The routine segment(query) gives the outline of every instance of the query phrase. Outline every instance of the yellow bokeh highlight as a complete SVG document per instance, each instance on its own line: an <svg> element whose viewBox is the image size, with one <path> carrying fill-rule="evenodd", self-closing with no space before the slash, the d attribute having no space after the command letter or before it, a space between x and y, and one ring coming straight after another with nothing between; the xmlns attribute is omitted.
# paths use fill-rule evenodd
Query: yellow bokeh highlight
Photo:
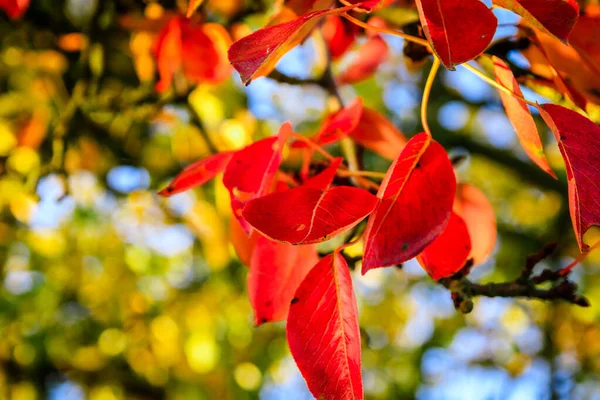
<svg viewBox="0 0 600 400"><path fill-rule="evenodd" d="M204 374L214 370L220 359L220 348L213 337L204 333L195 333L188 338L185 345L185 352L190 368L195 372L199 374Z"/></svg>
<svg viewBox="0 0 600 400"><path fill-rule="evenodd" d="M117 396L113 388L109 386L98 386L93 388L90 392L89 396L89 400L119 400L122 396Z"/></svg>
<svg viewBox="0 0 600 400"><path fill-rule="evenodd" d="M1 121L0 122L0 156L4 157L8 155L13 148L17 145L17 140L12 131L9 125Z"/></svg>
<svg viewBox="0 0 600 400"><path fill-rule="evenodd" d="M38 399L37 392L34 385L28 382L21 382L11 386L10 395L10 399L19 400L34 400Z"/></svg>
<svg viewBox="0 0 600 400"><path fill-rule="evenodd" d="M11 169L25 175L27 174L40 165L40 160L38 152L33 149L29 147L20 147L13 150L10 155L8 159L7 164Z"/></svg>
<svg viewBox="0 0 600 400"><path fill-rule="evenodd" d="M25 223L29 222L35 213L37 209L38 203L32 195L23 193L11 199L10 204L10 210L14 217L20 222Z"/></svg>
<svg viewBox="0 0 600 400"><path fill-rule="evenodd" d="M521 307L517 306L512 306L504 313L501 319L503 327L513 335L517 335L523 332L527 327L529 323L529 318L525 312Z"/></svg>
<svg viewBox="0 0 600 400"><path fill-rule="evenodd" d="M257 366L251 363L246 362L241 364L237 365L234 371L234 377L237 384L242 388L249 391L257 390L260 386L262 378L261 372Z"/></svg>
<svg viewBox="0 0 600 400"><path fill-rule="evenodd" d="M36 351L34 347L27 343L21 343L14 348L13 355L16 362L21 365L26 366L32 364L35 360L36 355Z"/></svg>
<svg viewBox="0 0 600 400"><path fill-rule="evenodd" d="M250 143L251 138L245 124L241 121L233 119L223 121L219 127L218 135L214 140L219 143L221 149L226 150L236 150L246 146Z"/></svg>
<svg viewBox="0 0 600 400"><path fill-rule="evenodd" d="M222 270L228 263L231 257L228 245L228 236L221 218L213 205L205 201L200 201L185 215L185 219L192 231L196 234L200 241L204 250L204 256L209 266L214 270Z"/></svg>
<svg viewBox="0 0 600 400"><path fill-rule="evenodd" d="M99 370L104 367L106 361L104 357L100 351L97 346L87 346L77 349L71 361L74 367L84 371L95 371Z"/></svg>
<svg viewBox="0 0 600 400"><path fill-rule="evenodd" d="M202 121L204 126L209 130L216 130L221 122L225 119L225 108L223 101L203 87L200 86L193 90L188 99L190 105Z"/></svg>
<svg viewBox="0 0 600 400"><path fill-rule="evenodd" d="M125 349L127 345L127 337L124 332L118 329L114 328L110 328L103 331L98 340L98 346L101 352L108 356L116 356L122 353Z"/></svg>
<svg viewBox="0 0 600 400"><path fill-rule="evenodd" d="M56 231L31 231L29 234L29 244L34 251L48 258L56 258L64 254L66 247L66 241L63 235Z"/></svg>

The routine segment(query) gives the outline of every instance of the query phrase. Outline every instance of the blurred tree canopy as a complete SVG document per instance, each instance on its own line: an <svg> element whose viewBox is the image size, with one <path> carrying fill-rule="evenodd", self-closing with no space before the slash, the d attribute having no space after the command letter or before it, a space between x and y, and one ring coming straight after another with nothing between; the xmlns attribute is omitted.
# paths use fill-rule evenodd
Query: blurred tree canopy
<svg viewBox="0 0 600 400"><path fill-rule="evenodd" d="M254 328L246 286L247 272L231 244L229 194L219 180L167 199L155 195L183 166L217 151L235 150L275 133L283 121L291 120L296 132L314 134L332 109L330 93L316 78L329 68L337 76L361 56L357 43L342 57L330 64L322 36L315 34L284 57L275 72L245 87L224 57L231 42L267 24L281 1L207 0L191 18L204 24L203 32L182 30L182 46L198 56L181 62L184 74L169 74L173 53L158 57L157 43L172 39L163 29L186 13L188 1L118 0L33 0L20 16L9 10L10 1L0 0L0 258L0 399L312 399L290 355L283 322ZM398 268L373 270L366 276L353 272L360 316L365 394L368 399L597 399L600 395L600 253L592 253L571 275L592 305L584 309L567 303L520 299L476 298L473 313L463 315L455 310L448 290L432 281L414 261ZM497 91L464 70L441 72L432 89L429 105L431 131L453 158L462 160L456 170L460 182L472 183L486 193L497 215L498 239L492 257L471 274L476 281L506 282L519 275L527 256L556 240L559 251L539 264L538 269L564 267L579 254L569 216L565 167L553 137L536 115L548 160L560 179L556 182L527 159L502 108ZM345 102L361 95L364 104L384 114L409 138L422 130L419 115L420 98L430 66L427 57L407 48L402 38L383 36L390 52L372 76L337 88ZM512 38L517 34L519 17L505 10L494 10L501 24L493 50L527 71L530 64ZM390 24L417 30L418 14L411 1L400 1L376 14ZM534 82L526 96L568 105L573 103L559 92ZM362 155L366 170L385 171L390 163L368 149ZM214 47L205 53L186 41L186 35L205 38ZM221 62L218 72L202 70L203 57ZM587 111L597 121L600 113L593 103ZM579 6L597 6L596 0ZM337 144L331 152L341 154Z"/></svg>

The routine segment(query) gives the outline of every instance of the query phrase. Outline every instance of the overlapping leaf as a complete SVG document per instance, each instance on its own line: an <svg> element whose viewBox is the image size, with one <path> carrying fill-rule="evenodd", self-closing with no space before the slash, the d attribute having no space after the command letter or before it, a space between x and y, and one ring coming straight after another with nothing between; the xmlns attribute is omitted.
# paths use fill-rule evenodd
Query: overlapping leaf
<svg viewBox="0 0 600 400"><path fill-rule="evenodd" d="M317 144L322 146L334 143L345 137L358 126L362 113L363 107L361 98L357 97L351 104L327 118L321 129L312 140ZM307 146L302 142L297 142L302 145Z"/></svg>
<svg viewBox="0 0 600 400"><path fill-rule="evenodd" d="M287 338L291 352L314 397L318 399L363 400L361 369L361 346L357 307L348 266L342 256L337 252L322 259L308 274L297 290L291 303L287 325Z"/></svg>
<svg viewBox="0 0 600 400"><path fill-rule="evenodd" d="M416 0L420 18L425 34L433 49L444 66L449 69L454 69L455 65L463 63L480 55L491 42L497 26L497 19L488 7L479 0Z"/></svg>
<svg viewBox="0 0 600 400"><path fill-rule="evenodd" d="M230 220L229 239L238 257L242 264L249 266L251 262L252 257L258 238L261 237L260 234L254 232L249 236L242 226L237 218L231 218Z"/></svg>
<svg viewBox="0 0 600 400"><path fill-rule="evenodd" d="M463 268L467 261L472 248L470 235L464 220L455 213L452 213L448 223L442 234L439 236L419 255L418 260L420 264L434 280L452 276Z"/></svg>
<svg viewBox="0 0 600 400"><path fill-rule="evenodd" d="M531 25L545 33L552 34L562 41L567 42L570 33L579 15L579 6L576 0L547 0L543 1L537 0L493 0L493 3L498 6L512 11L521 16Z"/></svg>
<svg viewBox="0 0 600 400"><path fill-rule="evenodd" d="M295 246L287 244L274 242L262 236L257 238L256 246L251 257L250 270L248 276L248 290L250 299L255 315L255 324L259 325L264 323L285 320L293 297L298 287L312 267L319 261L315 245Z"/></svg>
<svg viewBox="0 0 600 400"><path fill-rule="evenodd" d="M275 193L250 201L246 206L243 212L243 217L252 227L273 240L293 244L302 244L322 242L356 225L374 210L378 203L378 199L365 190L352 187L340 186L325 190L303 187L294 188L284 192Z"/></svg>
<svg viewBox="0 0 600 400"><path fill-rule="evenodd" d="M571 217L578 243L581 251L589 251L589 246L584 241L583 236L591 226L600 225L600 198L598 191L600 180L600 127L585 117L576 112L557 105L545 104L539 107L542 116L555 135L562 155L565 162L569 188L569 201Z"/></svg>
<svg viewBox="0 0 600 400"><path fill-rule="evenodd" d="M369 219L365 233L363 265L362 274L373 268L388 266L403 262L417 255L442 233L450 217L456 189L456 181L451 163L446 152L440 144L432 140L429 135L422 133L412 138L407 144L399 157L389 169L378 193L381 202Z"/></svg>
<svg viewBox="0 0 600 400"><path fill-rule="evenodd" d="M497 236L497 229L495 213L490 203L485 194L475 187L468 184L458 184L453 209L465 222L471 239L471 252L467 258L472 259L475 265L485 262L492 253L495 247Z"/></svg>
<svg viewBox="0 0 600 400"><path fill-rule="evenodd" d="M168 197L195 187L200 186L212 179L218 174L224 170L234 154L230 152L222 152L198 161L190 165L177 175L169 185L158 193L160 196Z"/></svg>
<svg viewBox="0 0 600 400"><path fill-rule="evenodd" d="M543 170L555 178L557 177L552 170L545 156L543 146L535 122L527 105L524 101L510 95L502 91L499 91L500 96L508 117L516 132L522 146L529 157ZM503 86L509 89L518 96L523 96L520 88L509 67L501 59L494 57L493 62L496 81Z"/></svg>
<svg viewBox="0 0 600 400"><path fill-rule="evenodd" d="M314 176L309 178L304 182L303 181L302 187L307 188L315 188L321 190L327 190L331 185L338 169L341 164L343 160L340 156L331 161L330 165L324 170L320 173Z"/></svg>
<svg viewBox="0 0 600 400"><path fill-rule="evenodd" d="M233 213L246 231L250 233L250 227L242 217L242 211L248 201L270 192L273 186L276 172L282 161L282 149L292 130L291 123L284 123L277 136L260 140L235 153L228 164L223 177L223 183L230 193Z"/></svg>

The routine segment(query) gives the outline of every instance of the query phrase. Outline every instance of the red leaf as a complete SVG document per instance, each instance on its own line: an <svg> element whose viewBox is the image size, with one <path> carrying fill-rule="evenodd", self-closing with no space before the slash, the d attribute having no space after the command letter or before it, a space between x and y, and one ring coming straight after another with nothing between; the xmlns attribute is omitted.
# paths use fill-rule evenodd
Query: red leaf
<svg viewBox="0 0 600 400"><path fill-rule="evenodd" d="M378 193L381 202L369 219L365 233L365 245L362 274L374 268L388 266L406 261L416 256L442 233L450 217L456 189L456 182L452 165L443 147L424 132L412 138L407 144L400 156L389 169Z"/></svg>
<svg viewBox="0 0 600 400"><path fill-rule="evenodd" d="M336 60L345 54L354 43L359 30L357 26L344 18L334 15L332 16L326 17L325 22L322 27L323 36L327 43L332 59Z"/></svg>
<svg viewBox="0 0 600 400"><path fill-rule="evenodd" d="M361 371L361 346L357 307L348 266L342 256L337 252L322 259L308 274L297 290L291 303L287 325L287 339L293 356L314 397L318 399L363 400L363 393Z"/></svg>
<svg viewBox="0 0 600 400"><path fill-rule="evenodd" d="M330 166L319 174L312 177L303 182L302 187L307 188L313 188L321 190L327 190L331 185L343 158L339 157L331 161Z"/></svg>
<svg viewBox="0 0 600 400"><path fill-rule="evenodd" d="M512 11L521 16L531 25L545 33L551 34L563 41L567 42L569 35L579 16L579 6L576 0L493 0L493 3L498 6Z"/></svg>
<svg viewBox="0 0 600 400"><path fill-rule="evenodd" d="M492 253L496 244L497 232L495 213L491 205L485 195L478 189L472 185L464 184L459 184L457 188L453 209L465 222L470 235L472 248L468 258L473 259L475 265L485 262Z"/></svg>
<svg viewBox="0 0 600 400"><path fill-rule="evenodd" d="M169 185L158 193L161 196L168 197L195 187L200 186L212 179L218 174L224 170L234 154L230 152L224 152L213 155L201 160L197 161L185 168L182 172L177 175Z"/></svg>
<svg viewBox="0 0 600 400"><path fill-rule="evenodd" d="M545 156L543 148L535 122L526 103L502 91L499 91L500 96L508 117L516 132L523 148L529 157L543 170L555 178L557 177L552 170ZM496 81L516 94L522 97L523 95L520 88L509 67L500 59L494 56L493 58Z"/></svg>
<svg viewBox="0 0 600 400"><path fill-rule="evenodd" d="M356 60L343 72L337 78L338 83L343 84L350 84L359 82L369 78L374 74L382 63L388 58L389 52L388 46L384 39L377 35L368 38L366 42L360 47L356 55Z"/></svg>
<svg viewBox="0 0 600 400"><path fill-rule="evenodd" d="M248 201L270 192L274 184L274 177L282 161L282 149L292 130L291 124L287 122L281 127L277 137L272 137L260 140L236 152L227 166L223 178L223 183L230 193L233 213L246 231L250 233L250 227L242 217L242 211Z"/></svg>
<svg viewBox="0 0 600 400"><path fill-rule="evenodd" d="M335 114L329 117L318 134L313 139L318 145L327 145L338 141L347 136L349 132L353 131L357 126L361 118L363 107L362 100L359 96L352 103Z"/></svg>
<svg viewBox="0 0 600 400"><path fill-rule="evenodd" d="M29 7L30 3L30 0L0 0L0 9L6 13L10 19L20 19L25 13Z"/></svg>
<svg viewBox="0 0 600 400"><path fill-rule="evenodd" d="M248 223L257 230L273 240L293 244L302 244L323 242L336 235L353 227L373 211L378 202L377 198L365 190L352 187L340 186L325 191L313 188L297 187L284 192L274 193L249 202L243 212L243 216Z"/></svg>
<svg viewBox="0 0 600 400"><path fill-rule="evenodd" d="M437 281L439 279L451 276L461 270L466 263L472 248L469 232L463 219L455 213L452 213L449 221L443 233L434 240L418 257L419 262L432 278Z"/></svg>
<svg viewBox="0 0 600 400"><path fill-rule="evenodd" d="M327 10L323 10L311 12L291 21L261 29L233 43L229 50L229 60L240 74L243 83L247 85L254 79L269 74L283 55L304 40L322 17L329 15L338 15L357 7L356 5Z"/></svg>
<svg viewBox="0 0 600 400"><path fill-rule="evenodd" d="M557 105L549 104L539 106L541 115L553 132L559 145L561 153L565 162L569 188L569 199L571 218L579 247L582 252L589 251L589 246L583 242L583 236L591 226L600 225L600 193L599 189L600 175L600 127L585 117L576 112Z"/></svg>
<svg viewBox="0 0 600 400"><path fill-rule="evenodd" d="M250 269L248 276L248 290L251 303L255 313L255 324L260 325L264 323L285 320L293 297L296 290L307 274L318 261L316 245L296 246L273 242L261 235L257 240L256 246L252 255Z"/></svg>
<svg viewBox="0 0 600 400"><path fill-rule="evenodd" d="M161 80L157 84L157 90L161 92L168 89L171 85L174 74L181 71L188 80L194 83L204 82L209 83L220 83L229 77L231 73L231 67L227 61L226 50L231 42L229 34L220 24L205 24L201 25L194 23L183 17L178 17L172 19L159 34L156 45L156 57Z"/></svg>
<svg viewBox="0 0 600 400"><path fill-rule="evenodd" d="M328 9L332 6L335 0L289 0L285 2L285 7L292 10L296 15L302 15L312 11L318 11Z"/></svg>
<svg viewBox="0 0 600 400"><path fill-rule="evenodd" d="M463 63L473 59L482 53L491 42L497 26L497 19L488 7L479 0L416 0L420 18L426 36L438 58L446 68L453 70L455 65Z"/></svg>
<svg viewBox="0 0 600 400"><path fill-rule="evenodd" d="M407 141L403 134L384 116L375 110L365 107L362 112L360 121L356 128L348 135L356 142L388 159L394 160L399 156Z"/></svg>
<svg viewBox="0 0 600 400"><path fill-rule="evenodd" d="M258 238L261 237L258 233L253 232L249 237L248 234L243 228L237 218L230 218L230 230L229 239L240 261L245 265L250 265L251 260Z"/></svg>

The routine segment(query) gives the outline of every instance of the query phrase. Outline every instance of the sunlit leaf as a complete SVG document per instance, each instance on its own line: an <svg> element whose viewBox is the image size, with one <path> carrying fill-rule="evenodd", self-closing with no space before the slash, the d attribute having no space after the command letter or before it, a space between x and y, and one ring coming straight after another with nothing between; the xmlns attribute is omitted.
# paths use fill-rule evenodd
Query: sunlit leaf
<svg viewBox="0 0 600 400"><path fill-rule="evenodd" d="M473 259L475 265L485 262L492 253L495 247L497 236L497 229L495 213L488 199L480 190L473 186L468 184L458 184L453 209L465 221L471 240L471 252L468 258Z"/></svg>
<svg viewBox="0 0 600 400"><path fill-rule="evenodd" d="M389 49L386 41L378 35L369 37L365 43L361 46L357 52L355 61L344 70L336 79L341 84L350 84L359 82L368 79L376 72L379 67L389 56Z"/></svg>
<svg viewBox="0 0 600 400"><path fill-rule="evenodd" d="M352 187L341 186L326 190L302 187L294 188L287 191L268 195L249 202L243 212L244 219L253 227L272 240L294 244L322 242L340 233L353 227L373 211L378 202L377 198L365 190Z"/></svg>
<svg viewBox="0 0 600 400"><path fill-rule="evenodd" d="M543 146L535 123L527 104L522 100L516 98L502 91L499 91L500 96L508 117L516 132L523 148L529 157L543 170L555 178L557 177L552 170L545 156ZM517 95L522 97L523 95L518 83L509 67L500 59L494 56L493 60L495 76L498 83L507 88Z"/></svg>
<svg viewBox="0 0 600 400"><path fill-rule="evenodd" d="M467 261L471 250L471 241L468 229L463 219L455 213L452 213L447 225L443 232L417 257L420 264L434 280L452 276L463 268Z"/></svg>
<svg viewBox="0 0 600 400"><path fill-rule="evenodd" d="M291 352L314 397L318 399L332 399L359 400L363 399L361 368L361 346L357 307L348 266L342 256L337 252L322 259L308 274L297 290L291 303L287 325L287 337Z"/></svg>
<svg viewBox="0 0 600 400"><path fill-rule="evenodd" d="M218 174L224 171L226 167L233 155L231 152L222 152L198 161L190 165L177 175L169 185L158 193L160 196L168 197L176 194L202 185L212 179Z"/></svg>
<svg viewBox="0 0 600 400"><path fill-rule="evenodd" d="M194 13L202 4L204 0L189 0L188 7L186 13L187 18L191 18Z"/></svg>
<svg viewBox="0 0 600 400"><path fill-rule="evenodd" d="M557 105L545 104L539 107L540 113L553 132L559 145L560 150L565 162L569 188L569 201L571 218L579 246L582 252L589 250L589 246L582 240L584 235L593 225L600 225L600 192L598 186L600 179L600 127L585 117L576 112Z"/></svg>
<svg viewBox="0 0 600 400"><path fill-rule="evenodd" d="M400 156L389 169L378 193L381 202L369 219L365 233L363 265L362 270L363 274L374 268L388 266L403 262L417 255L442 233L450 217L456 189L456 181L451 163L445 150L427 134L421 133L412 138L407 144Z"/></svg>
<svg viewBox="0 0 600 400"><path fill-rule="evenodd" d="M496 30L497 20L491 10L480 0L416 0L420 18L426 36L436 54L444 66L449 69L454 69L454 66L473 59L482 53L490 43Z"/></svg>
<svg viewBox="0 0 600 400"><path fill-rule="evenodd" d="M262 236L257 238L256 246L252 255L248 277L248 291L255 316L255 324L259 325L264 323L285 320L287 316L291 301L297 288L310 270L318 261L316 245L294 246L287 244L274 242Z"/></svg>
<svg viewBox="0 0 600 400"><path fill-rule="evenodd" d="M547 0L543 1L535 0L492 0L495 5L510 10L523 17L527 23L546 33L552 34L561 40L566 42L573 27L577 20L579 13L579 6L576 0Z"/></svg>

